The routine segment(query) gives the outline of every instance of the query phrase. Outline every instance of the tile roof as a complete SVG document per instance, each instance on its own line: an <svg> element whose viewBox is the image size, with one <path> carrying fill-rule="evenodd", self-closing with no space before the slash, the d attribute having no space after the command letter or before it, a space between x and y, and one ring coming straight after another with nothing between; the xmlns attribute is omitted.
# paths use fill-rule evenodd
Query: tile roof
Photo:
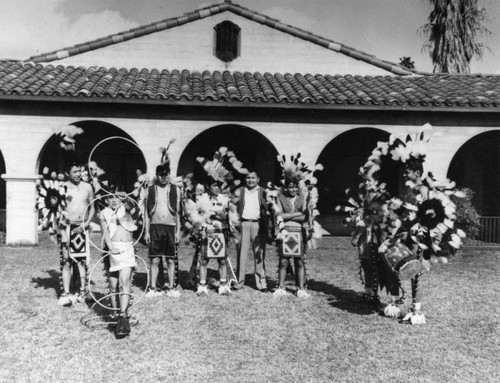
<svg viewBox="0 0 500 383"><path fill-rule="evenodd" d="M422 107L463 108L474 110L500 111L500 75L437 75L415 76L355 76L295 74L204 71L200 72L139 69L60 66L36 64L25 64L9 61L0 61L0 99L15 96L52 97L62 100L81 98L119 101L124 100L143 102L151 100L167 103L186 102L191 104L210 102L223 105L234 105L245 103L284 105L323 105L327 107L346 106L386 106L399 109L406 109Z"/></svg>
<svg viewBox="0 0 500 383"><path fill-rule="evenodd" d="M398 75L409 75L415 72L406 69L395 63L379 59L370 54L337 42L314 34L296 27L285 24L277 20L230 2L224 2L196 10L179 17L170 18L105 37L68 47L55 51L33 56L23 61L36 63L49 62L62 59L139 37L183 25L190 22L198 20L227 11L248 19L326 48L383 69Z"/></svg>

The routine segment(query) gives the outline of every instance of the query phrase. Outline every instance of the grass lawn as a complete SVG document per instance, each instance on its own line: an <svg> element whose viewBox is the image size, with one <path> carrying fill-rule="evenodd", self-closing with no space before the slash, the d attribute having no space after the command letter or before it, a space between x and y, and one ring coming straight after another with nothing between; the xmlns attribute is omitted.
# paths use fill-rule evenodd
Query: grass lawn
<svg viewBox="0 0 500 383"><path fill-rule="evenodd" d="M277 298L248 287L228 297L222 297L213 292L206 298L200 298L187 288L178 299L162 297L139 302L131 311L140 321L128 338L117 340L107 327L88 328L79 322L91 310L84 303L65 309L57 305L59 262L57 248L45 239L38 248L0 248L0 382L320 382L500 382L500 252L463 250L447 265L434 265L430 273L423 276L425 325L411 326L381 316L367 309L361 296L362 288L358 275L358 260L348 238L329 238L322 239L319 249L310 252L308 261L310 299L300 300L293 296ZM277 260L273 248L268 247L267 267L271 285L277 278ZM181 250L181 270L183 276L191 261L192 249L184 246ZM145 274L141 268L136 275L139 283L144 282ZM101 282L96 273L95 284L96 292ZM139 255L145 257L146 248L139 248ZM215 269L217 264L213 260L208 267ZM99 258L96 251L91 264Z"/></svg>

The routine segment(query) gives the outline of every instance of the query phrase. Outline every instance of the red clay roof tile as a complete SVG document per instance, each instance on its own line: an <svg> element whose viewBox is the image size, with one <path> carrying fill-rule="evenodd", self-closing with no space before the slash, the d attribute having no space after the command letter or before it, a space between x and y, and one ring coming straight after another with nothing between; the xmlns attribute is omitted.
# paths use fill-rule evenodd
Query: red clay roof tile
<svg viewBox="0 0 500 383"><path fill-rule="evenodd" d="M438 107L483 108L500 110L500 75L437 75L415 76L358 76L264 73L204 71L200 72L159 70L92 67L86 68L82 67L23 64L10 61L0 61L0 96L52 96L65 99L82 96L91 98L134 99L149 99L171 101L215 101L232 104L245 102L260 103L308 104L339 105L375 105L400 106L404 108L434 106Z"/></svg>

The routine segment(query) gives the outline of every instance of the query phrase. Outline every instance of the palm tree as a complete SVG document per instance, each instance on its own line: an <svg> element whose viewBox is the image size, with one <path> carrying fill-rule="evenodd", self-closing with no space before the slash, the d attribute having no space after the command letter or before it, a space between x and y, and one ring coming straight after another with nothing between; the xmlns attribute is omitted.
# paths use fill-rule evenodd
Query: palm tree
<svg viewBox="0 0 500 383"><path fill-rule="evenodd" d="M434 72L451 73L470 73L470 60L475 56L481 58L485 47L482 43L478 42L478 38L490 32L483 25L487 20L486 10L478 5L478 0L429 0L433 8L427 23L421 29L428 39L422 49L429 51L434 67Z"/></svg>

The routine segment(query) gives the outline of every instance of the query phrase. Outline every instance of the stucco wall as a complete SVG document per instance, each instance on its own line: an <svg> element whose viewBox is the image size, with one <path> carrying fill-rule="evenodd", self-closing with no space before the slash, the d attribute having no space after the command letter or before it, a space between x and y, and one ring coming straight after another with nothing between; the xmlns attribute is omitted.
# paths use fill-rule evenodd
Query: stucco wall
<svg viewBox="0 0 500 383"><path fill-rule="evenodd" d="M296 73L312 73L376 75L387 75L391 73L366 63L327 49L241 17L230 12L224 13L166 30L57 61L53 64L111 67L172 69L198 71L220 71L227 70L234 71ZM225 20L229 20L241 27L241 56L227 65L214 56L214 26Z"/></svg>

